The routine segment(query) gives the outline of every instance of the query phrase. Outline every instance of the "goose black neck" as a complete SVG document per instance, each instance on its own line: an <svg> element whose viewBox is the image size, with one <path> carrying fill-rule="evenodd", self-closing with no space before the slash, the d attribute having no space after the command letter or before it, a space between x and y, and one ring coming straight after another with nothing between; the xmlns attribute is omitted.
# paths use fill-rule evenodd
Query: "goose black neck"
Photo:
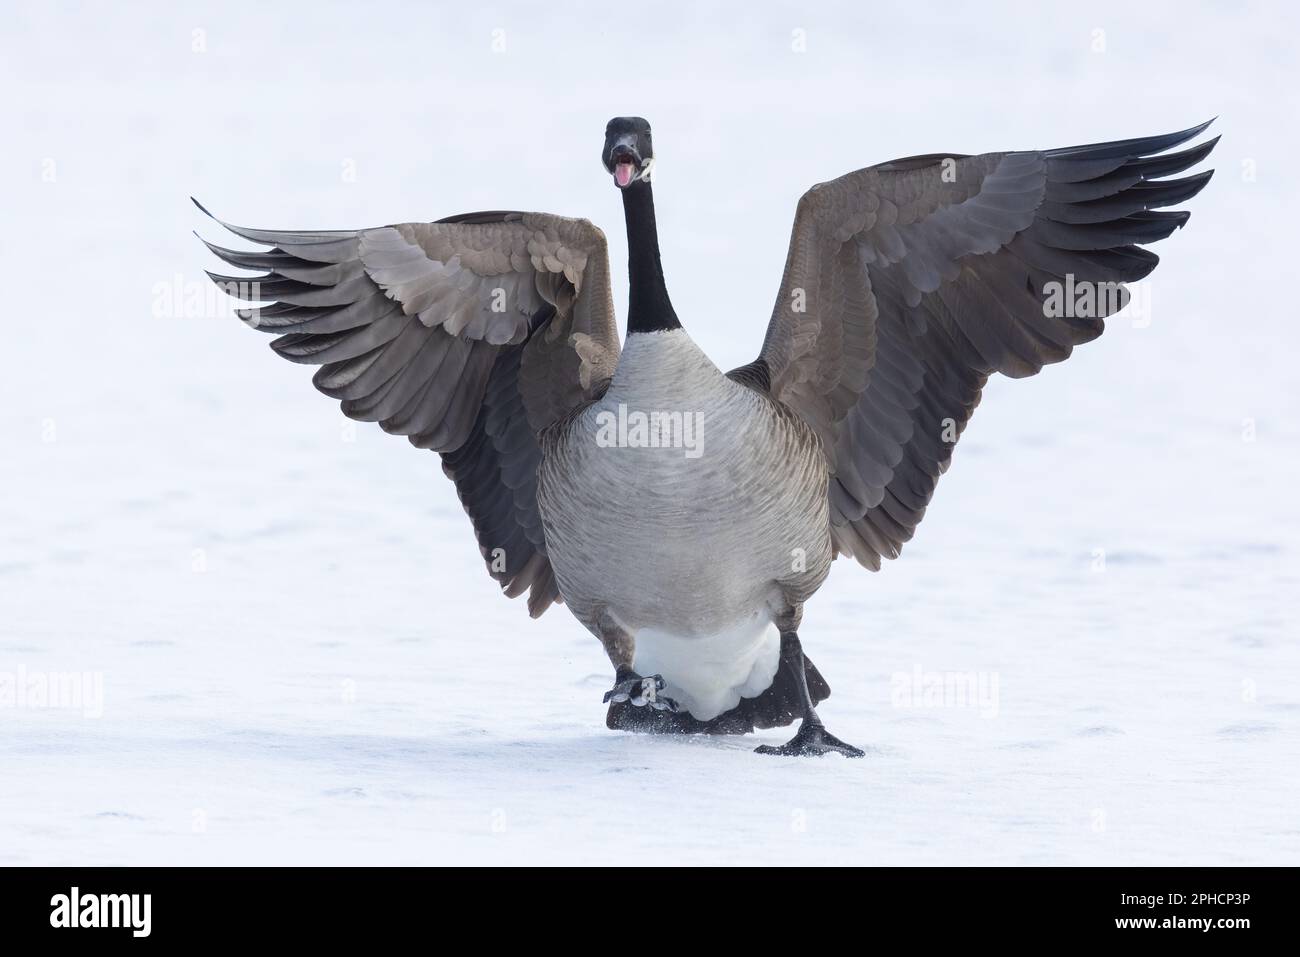
<svg viewBox="0 0 1300 957"><path fill-rule="evenodd" d="M629 251L629 276L630 296L627 333L653 332L680 328L680 324L667 294L660 256L651 184L643 179L622 190Z"/></svg>

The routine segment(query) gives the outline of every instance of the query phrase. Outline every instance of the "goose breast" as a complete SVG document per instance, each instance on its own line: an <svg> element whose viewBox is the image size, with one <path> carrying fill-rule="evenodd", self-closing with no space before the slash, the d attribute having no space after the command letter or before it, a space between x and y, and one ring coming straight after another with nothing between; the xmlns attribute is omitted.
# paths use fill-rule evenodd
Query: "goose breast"
<svg viewBox="0 0 1300 957"><path fill-rule="evenodd" d="M597 614L605 611L632 634L658 643L701 642L699 653L725 659L733 672L770 643L760 639L783 606L811 595L826 577L831 559L827 498L827 472L816 438L800 420L777 409L770 400L724 376L681 330L630 335L612 384L604 397L547 437L538 478L538 499L550 558L562 596L575 615L594 631ZM755 684L743 674L734 684Z"/></svg>

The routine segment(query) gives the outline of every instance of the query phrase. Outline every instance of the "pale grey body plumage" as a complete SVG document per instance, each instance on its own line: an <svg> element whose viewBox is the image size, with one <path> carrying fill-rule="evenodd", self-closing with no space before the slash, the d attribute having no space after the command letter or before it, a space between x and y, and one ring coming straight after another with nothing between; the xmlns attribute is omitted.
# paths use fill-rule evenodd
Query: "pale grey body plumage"
<svg viewBox="0 0 1300 957"><path fill-rule="evenodd" d="M828 473L814 434L791 416L778 414L771 400L728 378L679 330L634 336L606 395L544 439L538 491L549 550L561 592L573 613L592 628L602 607L630 630L658 626L678 634L706 636L724 629L739 611L767 606L774 617L803 602L826 578L832 560L826 489ZM679 448L601 447L599 414L616 415L620 404L629 409L679 411L697 416L705 454L691 459Z"/></svg>
<svg viewBox="0 0 1300 957"><path fill-rule="evenodd" d="M833 557L827 497L828 468L816 434L801 420L760 392L729 378L680 330L630 335L611 385L601 398L544 435L538 493L549 555L561 593L574 616L605 642L615 661L646 672L637 657L652 632L700 642L690 675L666 675L669 694L685 703L694 716L707 720L735 705L743 687L756 695L769 685L777 662L773 644L741 642L760 661L740 665L734 685L727 682L728 662L717 675L710 663L723 648L710 644L717 636L731 636L749 622L797 627L798 610L827 577ZM622 409L694 416L701 453L690 458L682 447L602 446L602 422L618 415ZM755 663L762 672L747 680Z"/></svg>
<svg viewBox="0 0 1300 957"><path fill-rule="evenodd" d="M209 246L232 266L268 271L258 277L213 277L242 298L278 303L245 315L258 328L283 334L272 345L288 359L322 366L313 381L349 414L438 452L471 519L487 569L511 597L525 592L534 617L561 599L601 640L619 672L636 663L648 636L675 649L660 656L685 672L711 668L728 691L699 706L705 715L732 698L761 694L775 669L773 644L750 632L774 623L782 633L781 655L803 673L796 629L802 604L823 581L833 556L846 553L873 570L910 540L990 375L1030 376L1098 335L1123 296L1088 314L1053 314L1043 306L1054 284L1122 284L1147 276L1159 259L1143 247L1183 225L1188 213L1156 211L1196 195L1211 174L1166 179L1207 157L1215 141L1175 153L1163 152L1201 132L1207 124L1180 133L1055 150L914 157L860 170L814 187L799 202L782 283L758 360L724 376L682 332L633 331L620 357L604 235L587 221L537 213L497 212L356 231L300 232L229 228L272 249L251 254ZM643 411L690 411L701 415L705 453L693 459L675 448L607 448L596 441L597 417L622 403ZM605 160L631 209L632 196L652 211L648 184L628 179L626 159L651 141L645 120L621 117L607 128ZM641 324L668 305L654 237L639 247L659 293L641 298ZM728 654L753 657L753 668L726 669ZM802 689L803 717L815 718L807 689ZM691 674L664 676L690 686Z"/></svg>

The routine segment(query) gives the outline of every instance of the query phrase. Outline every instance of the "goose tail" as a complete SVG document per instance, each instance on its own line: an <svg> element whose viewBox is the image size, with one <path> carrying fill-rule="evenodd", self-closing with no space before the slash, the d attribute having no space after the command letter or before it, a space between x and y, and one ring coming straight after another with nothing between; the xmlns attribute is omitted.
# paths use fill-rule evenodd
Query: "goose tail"
<svg viewBox="0 0 1300 957"><path fill-rule="evenodd" d="M610 729L647 733L733 735L790 725L803 718L799 692L794 678L783 668L779 668L771 686L754 698L742 698L736 707L707 721L698 720L685 711L672 712L632 706L629 702L611 703L607 713L607 725ZM831 689L811 659L804 655L805 676L813 703L817 705L830 696Z"/></svg>
<svg viewBox="0 0 1300 957"><path fill-rule="evenodd" d="M745 711L755 730L787 726L802 718L802 709L799 692L794 679L785 668L780 668L772 685L758 697L741 700L735 711ZM811 698L815 706L830 696L831 689L812 660L805 653L804 658L805 676Z"/></svg>

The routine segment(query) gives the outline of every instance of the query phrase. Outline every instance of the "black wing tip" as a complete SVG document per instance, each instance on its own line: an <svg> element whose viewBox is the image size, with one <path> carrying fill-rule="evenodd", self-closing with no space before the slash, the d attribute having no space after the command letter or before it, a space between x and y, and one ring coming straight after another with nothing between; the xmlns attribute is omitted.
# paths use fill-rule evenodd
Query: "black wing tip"
<svg viewBox="0 0 1300 957"><path fill-rule="evenodd" d="M1186 189L1176 202L1180 203L1187 202L1196 197L1208 184L1216 172L1215 168L1211 168L1184 178L1183 182L1186 184ZM1190 217L1190 211L1187 211L1187 216Z"/></svg>
<svg viewBox="0 0 1300 957"><path fill-rule="evenodd" d="M1212 178L1216 170L1212 168L1184 178L1184 182L1187 184L1188 192L1179 202L1183 202L1196 196L1209 182ZM1161 182L1157 180L1154 182Z"/></svg>
<svg viewBox="0 0 1300 957"><path fill-rule="evenodd" d="M216 273L210 270L204 270L209 279L227 296L239 302L260 303L273 303L274 299L260 294L262 284L277 280L270 276L235 277Z"/></svg>
<svg viewBox="0 0 1300 957"><path fill-rule="evenodd" d="M1218 119L1217 114L1209 119L1184 130L1178 132L1145 138L1149 140L1167 142L1169 145L1162 145L1152 151L1158 153L1195 138L1205 131ZM1213 142L1217 142L1221 134L1215 136Z"/></svg>
<svg viewBox="0 0 1300 957"><path fill-rule="evenodd" d="M274 271L271 267L264 264L249 265L239 260L251 257L261 257L267 260L274 258L289 262L293 261L292 257L273 248L268 251L259 251L237 250L224 247L207 240L195 230L194 235L215 255L226 263L237 268L253 270L272 270L266 276L278 280L288 278Z"/></svg>
<svg viewBox="0 0 1300 957"><path fill-rule="evenodd" d="M281 281L283 277L279 277L272 273L266 273L261 275L241 276L232 276L215 273L210 270L205 270L205 272L215 283L246 283L260 280L264 282Z"/></svg>
<svg viewBox="0 0 1300 957"><path fill-rule="evenodd" d="M189 198L197 209L214 221L220 223L220 221L195 197L192 194ZM193 235L201 241L211 250L213 245L201 236L196 230L192 230Z"/></svg>
<svg viewBox="0 0 1300 957"><path fill-rule="evenodd" d="M1208 120L1178 132L1091 144L1084 144L1046 151L1047 156L1054 159L1101 159L1110 157L1127 156L1132 158L1152 156L1164 152L1201 134L1218 119L1217 115ZM1216 136L1212 142L1217 142L1220 137Z"/></svg>
<svg viewBox="0 0 1300 957"><path fill-rule="evenodd" d="M1218 133L1207 140L1193 148L1200 149L1204 151L1200 158L1201 159L1208 157L1222 138L1223 133ZM1189 139L1193 138L1210 127L1218 119L1217 115L1199 125L1196 130ZM1213 173L1212 169L1204 174L1208 180L1209 175Z"/></svg>
<svg viewBox="0 0 1300 957"><path fill-rule="evenodd" d="M1169 146L1161 146L1154 152L1162 152L1166 149L1192 139L1204 132L1218 119L1217 115L1207 120L1181 131L1173 133L1148 137L1144 139L1164 141L1170 141Z"/></svg>
<svg viewBox="0 0 1300 957"><path fill-rule="evenodd" d="M243 227L233 225L217 217L192 195L191 202L203 213L228 232L241 238L265 246L276 246L275 242L270 240L257 238L248 234L254 231Z"/></svg>
<svg viewBox="0 0 1300 957"><path fill-rule="evenodd" d="M191 233L210 251L226 262L231 262L222 253L231 251L209 241L195 230ZM235 265L233 262L229 264Z"/></svg>
<svg viewBox="0 0 1300 957"><path fill-rule="evenodd" d="M190 199L194 206L214 222L233 234L240 235L238 230L217 217L195 197L191 195ZM213 252L220 255L218 251L221 247L216 247L205 239L195 231L192 232Z"/></svg>
<svg viewBox="0 0 1300 957"><path fill-rule="evenodd" d="M200 234L196 230L192 230L193 235L213 254L229 265L236 265L230 262L226 257L221 255L220 247L209 241ZM214 275L210 270L204 270L211 279Z"/></svg>

